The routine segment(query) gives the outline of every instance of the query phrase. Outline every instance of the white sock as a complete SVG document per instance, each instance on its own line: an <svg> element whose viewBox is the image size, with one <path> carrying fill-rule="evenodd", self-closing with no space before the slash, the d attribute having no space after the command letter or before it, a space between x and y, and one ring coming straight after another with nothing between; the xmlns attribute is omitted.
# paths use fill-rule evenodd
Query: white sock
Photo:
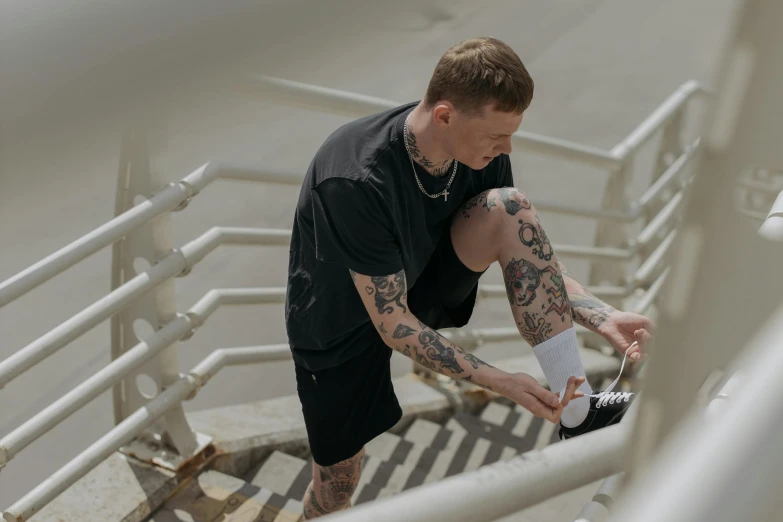
<svg viewBox="0 0 783 522"><path fill-rule="evenodd" d="M586 376L578 349L576 331L573 327L558 334L533 348L534 353L543 371L552 392L557 393L564 388L571 376L577 377ZM578 389L587 396L578 399L572 399L564 409L561 416L561 423L567 427L576 427L584 421L589 411L590 401L589 396L593 391L586 380Z"/></svg>

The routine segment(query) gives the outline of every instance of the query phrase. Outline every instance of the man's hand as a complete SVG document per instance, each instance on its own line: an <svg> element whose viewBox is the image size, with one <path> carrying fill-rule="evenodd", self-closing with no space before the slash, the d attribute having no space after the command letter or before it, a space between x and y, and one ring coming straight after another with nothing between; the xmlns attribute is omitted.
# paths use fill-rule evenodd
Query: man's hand
<svg viewBox="0 0 783 522"><path fill-rule="evenodd" d="M645 357L643 349L645 345L652 337L654 325L647 317L633 313L614 310L607 315L606 319L597 329L598 333L604 337L619 353L624 353L636 341L638 345L631 349L628 356L631 361L638 361Z"/></svg>
<svg viewBox="0 0 783 522"><path fill-rule="evenodd" d="M501 388L501 393L538 417L542 417L554 423L558 423L563 409L571 399L583 397L584 393L576 390L585 381L585 377L570 377L564 396L559 398L557 393L553 393L540 385L533 377L524 373L513 373L508 376Z"/></svg>

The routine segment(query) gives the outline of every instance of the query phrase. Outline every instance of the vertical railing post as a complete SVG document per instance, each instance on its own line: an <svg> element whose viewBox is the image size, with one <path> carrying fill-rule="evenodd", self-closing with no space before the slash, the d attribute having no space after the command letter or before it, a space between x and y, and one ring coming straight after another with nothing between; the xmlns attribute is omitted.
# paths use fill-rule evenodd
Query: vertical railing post
<svg viewBox="0 0 783 522"><path fill-rule="evenodd" d="M170 279L136 300L111 319L112 360L116 358L174 319L176 315L176 304L174 280ZM112 255L112 291L171 253L173 247L171 213L166 213L114 244ZM198 451L201 444L188 425L181 405L174 408L161 420L140 436L127 451L138 458L176 469L183 462ZM116 385L113 390L115 422L119 423L179 379L178 343L173 343L157 357L142 366L138 370ZM151 175L145 132L134 130L125 135L121 149L115 216L123 213L165 186Z"/></svg>

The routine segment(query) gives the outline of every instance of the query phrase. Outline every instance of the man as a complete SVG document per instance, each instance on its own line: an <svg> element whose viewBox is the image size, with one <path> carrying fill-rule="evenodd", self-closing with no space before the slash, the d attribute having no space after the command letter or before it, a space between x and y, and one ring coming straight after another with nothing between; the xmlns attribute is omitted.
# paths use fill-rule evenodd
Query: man
<svg viewBox="0 0 783 522"><path fill-rule="evenodd" d="M393 349L441 374L470 382L508 397L537 415L561 424L561 438L568 438L618 422L634 396L609 393L598 399L585 381L573 320L599 333L621 352L638 342L628 354L637 361L651 325L643 316L617 311L598 300L563 271L529 198L514 187L509 157L512 134L517 131L533 94L533 82L518 56L506 44L491 38L478 38L454 46L440 59L423 100L358 120L341 127L326 140L309 167L298 201L291 242L285 322L295 362L298 390L314 460L313 479L304 498L306 519L349 507L361 472L365 444L394 425L402 414L391 383L389 361ZM466 352L437 333L436 329L465 326L472 314L480 276L497 260L502 271L511 308L521 336L533 347L552 391L566 390L561 398L544 388L528 375L507 373Z"/></svg>

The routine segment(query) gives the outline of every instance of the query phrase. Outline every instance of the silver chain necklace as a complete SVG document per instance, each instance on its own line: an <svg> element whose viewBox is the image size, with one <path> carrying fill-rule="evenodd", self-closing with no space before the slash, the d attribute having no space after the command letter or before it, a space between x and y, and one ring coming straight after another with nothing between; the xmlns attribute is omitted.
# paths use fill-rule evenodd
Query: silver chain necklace
<svg viewBox="0 0 783 522"><path fill-rule="evenodd" d="M417 174L414 161L410 151L407 134L408 134L408 122L410 114L406 118L404 124L404 142L407 153L411 163L416 181L420 189L424 194L433 199L440 197L442 194L444 197L444 201L447 201L449 192L448 191L456 175L458 163L456 159L454 160L454 165L451 176L444 190L436 194L429 194L424 188Z"/></svg>

